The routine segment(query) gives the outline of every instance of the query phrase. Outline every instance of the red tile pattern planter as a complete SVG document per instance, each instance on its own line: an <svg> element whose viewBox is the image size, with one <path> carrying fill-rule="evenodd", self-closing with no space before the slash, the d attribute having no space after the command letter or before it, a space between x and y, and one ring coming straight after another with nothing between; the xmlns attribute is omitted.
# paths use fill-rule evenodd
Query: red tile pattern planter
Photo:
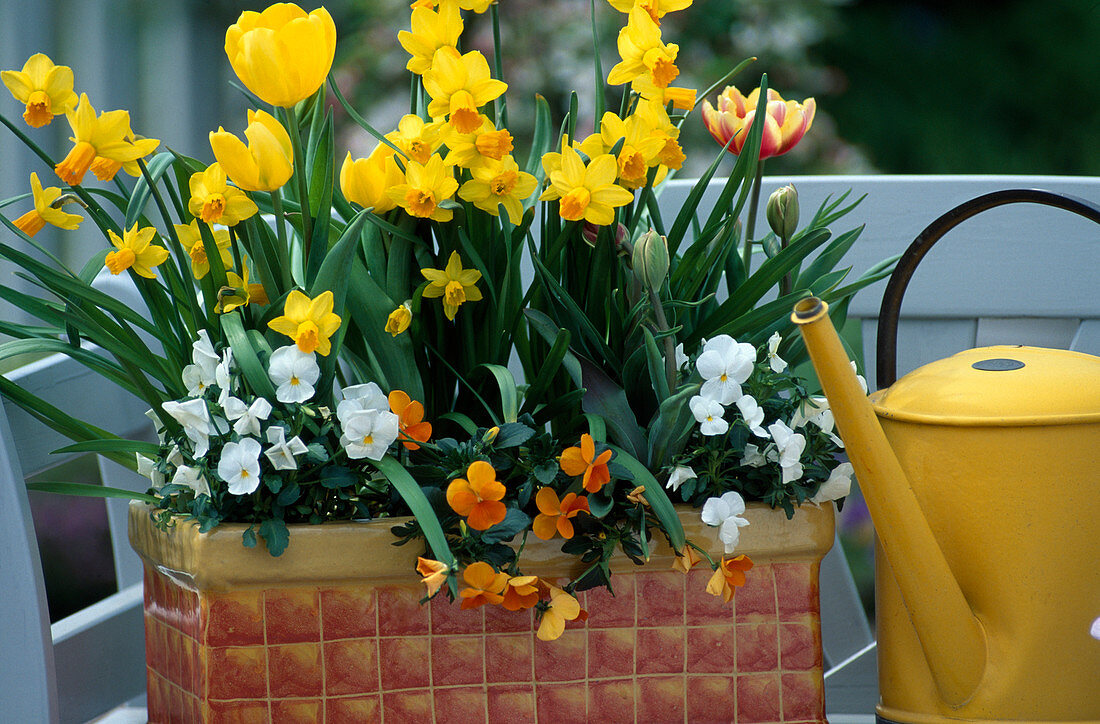
<svg viewBox="0 0 1100 724"><path fill-rule="evenodd" d="M825 722L817 576L821 551L800 559L758 552L746 583L730 605L704 592L709 571L697 570L688 575L655 566L621 568L612 578L617 596L601 589L582 593L581 603L591 614L587 622L572 622L557 642L538 641L532 612L512 613L492 606L466 611L440 597L427 606L418 604L423 591L409 568L407 584L344 581L250 586L234 590L206 590L186 573L146 558L145 617L150 721L219 722L456 722L460 723L581 722Z"/></svg>

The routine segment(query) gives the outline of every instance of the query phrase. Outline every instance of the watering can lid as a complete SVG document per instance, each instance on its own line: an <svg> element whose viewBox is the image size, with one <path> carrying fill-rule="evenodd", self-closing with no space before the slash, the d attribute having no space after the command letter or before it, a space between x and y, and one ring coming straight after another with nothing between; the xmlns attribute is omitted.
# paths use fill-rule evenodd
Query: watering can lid
<svg viewBox="0 0 1100 724"><path fill-rule="evenodd" d="M1079 352L1022 346L995 346L969 350L923 366L899 379L890 387L871 396L877 412L882 417L934 424L987 425L1067 424L1100 420L1100 358Z"/></svg>

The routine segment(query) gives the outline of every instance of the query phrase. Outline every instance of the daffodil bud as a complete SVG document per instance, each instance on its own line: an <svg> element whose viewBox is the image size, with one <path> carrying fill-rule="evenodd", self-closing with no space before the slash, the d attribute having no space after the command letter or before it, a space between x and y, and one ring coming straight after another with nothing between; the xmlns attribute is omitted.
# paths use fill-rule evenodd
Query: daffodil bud
<svg viewBox="0 0 1100 724"><path fill-rule="evenodd" d="M797 191L793 185L788 185L774 191L769 198L766 209L767 220L773 232L782 239L790 239L797 229L799 218L799 205Z"/></svg>
<svg viewBox="0 0 1100 724"><path fill-rule="evenodd" d="M657 290L664 281L669 269L669 254L665 237L661 236L651 229L641 236L634 246L632 258L632 266L635 274L644 285L650 289Z"/></svg>

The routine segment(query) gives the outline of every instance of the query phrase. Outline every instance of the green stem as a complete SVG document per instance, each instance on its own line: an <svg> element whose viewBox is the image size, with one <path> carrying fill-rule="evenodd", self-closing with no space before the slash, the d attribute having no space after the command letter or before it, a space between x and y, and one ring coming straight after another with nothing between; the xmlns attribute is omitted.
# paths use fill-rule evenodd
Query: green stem
<svg viewBox="0 0 1100 724"><path fill-rule="evenodd" d="M312 238L312 221L309 194L306 163L297 115L294 107L287 107L286 112L294 158L294 176L297 180L297 196L301 212L302 226L302 256L304 263L308 263Z"/></svg>
<svg viewBox="0 0 1100 724"><path fill-rule="evenodd" d="M662 339L664 350L665 369L670 395L678 388L678 372L675 357L675 345L672 335L665 334ZM657 328L662 332L667 332L670 328L663 309L663 305L657 293L652 289L648 289L649 300L654 313Z"/></svg>
<svg viewBox="0 0 1100 724"><path fill-rule="evenodd" d="M764 163L762 159L757 163L756 174L753 183L743 250L743 262L746 278L749 274L751 269L752 244L755 232L755 226L761 186Z"/></svg>
<svg viewBox="0 0 1100 724"><path fill-rule="evenodd" d="M494 47L494 66L496 79L504 81L502 58L502 48L498 9L497 3L493 3L490 7L490 11L493 29ZM506 98L503 94L495 101L497 128L507 128L507 111Z"/></svg>
<svg viewBox="0 0 1100 724"><path fill-rule="evenodd" d="M275 252L279 258L277 261L280 268L283 289L291 289L293 283L289 261L289 250L285 228L285 222L280 189L276 189L270 192L275 219L278 239L278 248Z"/></svg>

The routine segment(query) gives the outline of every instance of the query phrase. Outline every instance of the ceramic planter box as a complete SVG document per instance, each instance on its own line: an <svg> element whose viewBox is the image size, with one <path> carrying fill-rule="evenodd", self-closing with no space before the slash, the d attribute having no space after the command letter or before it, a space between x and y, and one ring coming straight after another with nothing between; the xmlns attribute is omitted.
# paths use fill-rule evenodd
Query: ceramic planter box
<svg viewBox="0 0 1100 724"><path fill-rule="evenodd" d="M279 560L241 545L242 526L224 525L205 535L189 522L164 533L153 526L146 507L136 504L130 510L130 540L145 562L145 615L149 718L151 722L455 722L459 723L584 722L825 722L818 586L819 561L833 542L833 508L806 506L789 522L782 512L750 504L738 549L757 563L730 605L704 592L710 569L684 574L670 569L673 557L667 547L658 548L647 566L637 567L624 558L613 567L614 598L603 589L584 592L578 598L590 614L587 623L572 622L557 642L538 641L532 612L513 613L493 606L464 611L441 596L427 606L418 605L424 589L414 571L417 546L392 547L391 522L294 527L289 548ZM559 554L561 540L527 545L524 572L549 577L568 575L572 561ZM715 530L700 523L697 509L680 512L689 538L721 555Z"/></svg>

